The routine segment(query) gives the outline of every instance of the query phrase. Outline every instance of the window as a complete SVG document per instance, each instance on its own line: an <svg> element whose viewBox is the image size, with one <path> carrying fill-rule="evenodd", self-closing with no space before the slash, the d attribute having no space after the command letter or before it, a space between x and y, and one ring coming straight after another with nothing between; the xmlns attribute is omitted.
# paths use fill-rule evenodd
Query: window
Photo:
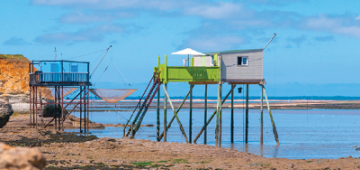
<svg viewBox="0 0 360 170"><path fill-rule="evenodd" d="M248 66L248 57L246 56L241 56L243 57L238 57L237 60L237 65L240 66Z"/></svg>

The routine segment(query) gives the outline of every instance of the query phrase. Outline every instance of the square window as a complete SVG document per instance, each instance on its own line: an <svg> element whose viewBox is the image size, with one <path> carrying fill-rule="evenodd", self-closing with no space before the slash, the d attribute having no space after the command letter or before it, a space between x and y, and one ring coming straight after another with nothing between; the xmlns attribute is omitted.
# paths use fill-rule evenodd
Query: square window
<svg viewBox="0 0 360 170"><path fill-rule="evenodd" d="M247 56L243 56L241 57L237 57L237 65L240 66L248 66L248 57Z"/></svg>

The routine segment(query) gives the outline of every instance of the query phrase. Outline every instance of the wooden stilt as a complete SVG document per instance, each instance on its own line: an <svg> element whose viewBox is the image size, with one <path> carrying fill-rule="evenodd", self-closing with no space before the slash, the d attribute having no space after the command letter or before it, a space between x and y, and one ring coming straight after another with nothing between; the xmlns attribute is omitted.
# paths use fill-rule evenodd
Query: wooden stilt
<svg viewBox="0 0 360 170"><path fill-rule="evenodd" d="M219 100L221 100L220 97L220 83L218 86L218 93L217 102L216 117L216 121L215 136L215 146L219 146L219 141L218 143L219 139L219 116L220 108L220 104Z"/></svg>
<svg viewBox="0 0 360 170"><path fill-rule="evenodd" d="M89 134L89 130L90 126L89 128L90 122L89 117L89 113L90 109L89 111L90 105L89 95L90 96L89 90L89 86L87 86L88 91L87 98L87 104L88 102L87 107L87 114L86 112L87 116L87 120L88 118L87 124L87 128L88 126L87 131L87 137ZM65 121L65 116L64 119Z"/></svg>
<svg viewBox="0 0 360 170"><path fill-rule="evenodd" d="M157 93L157 140L159 143L160 139L160 88Z"/></svg>
<svg viewBox="0 0 360 170"><path fill-rule="evenodd" d="M174 113L174 117L175 116L178 123L181 131L186 141L186 143L189 143L189 141L187 137L184 129L179 118L178 117L178 116L173 105L169 95L168 94L168 93L164 85L163 86L164 92L166 96L168 99L170 105Z"/></svg>
<svg viewBox="0 0 360 170"><path fill-rule="evenodd" d="M263 145L263 86L261 86L261 102L260 109L261 115L260 119L261 123L260 131L261 133L260 140L260 144Z"/></svg>
<svg viewBox="0 0 360 170"><path fill-rule="evenodd" d="M195 85L190 85L190 104L189 119L189 138L191 144L192 141L192 87Z"/></svg>
<svg viewBox="0 0 360 170"><path fill-rule="evenodd" d="M218 146L221 147L222 141L222 105L221 101L222 97L222 84L220 84L220 88L219 95L220 93L219 104L219 135Z"/></svg>
<svg viewBox="0 0 360 170"><path fill-rule="evenodd" d="M80 105L80 112L79 110L80 114L79 112L80 118L80 133L82 133L82 94L80 94L80 101L79 99ZM82 91L82 87L80 85L80 91Z"/></svg>
<svg viewBox="0 0 360 170"><path fill-rule="evenodd" d="M186 100L190 94L190 89L189 91L185 97L184 98L182 102L179 106L176 112L177 114L179 112L183 105L186 101ZM172 123L175 119L175 114L170 121L167 126L167 130L168 129L170 128ZM164 132L162 132L161 136L160 134L160 139L158 140L161 140L164 136ZM193 89L193 86L192 87Z"/></svg>
<svg viewBox="0 0 360 170"><path fill-rule="evenodd" d="M64 116L63 111L64 110L63 103L64 94L63 90L63 86L60 88L62 88L61 93L62 91L61 100L62 100L61 103L61 116L62 124L61 122L62 130L63 132L64 130L64 122L63 124L64 120Z"/></svg>
<svg viewBox="0 0 360 170"><path fill-rule="evenodd" d="M246 84L246 106L245 119L246 117L245 124L245 142L247 145L248 141L248 136L249 120L249 84Z"/></svg>
<svg viewBox="0 0 360 170"><path fill-rule="evenodd" d="M231 93L231 130L230 128L231 132L231 144L235 143L234 142L234 110L233 106L234 94L234 90L232 90ZM235 85L230 85L233 86Z"/></svg>
<svg viewBox="0 0 360 170"><path fill-rule="evenodd" d="M29 122L31 127L32 121L32 107L33 103L32 96L32 86L30 86L29 92L30 96L29 101L30 99L30 110L29 111L30 121Z"/></svg>
<svg viewBox="0 0 360 170"><path fill-rule="evenodd" d="M35 108L35 126L37 130L37 120L38 114L37 116L38 112L38 107L37 109L38 103L38 97L37 99L38 94L37 87L39 86L35 86L35 99L36 103Z"/></svg>
<svg viewBox="0 0 360 170"><path fill-rule="evenodd" d="M86 104L86 96L84 96L83 102L84 102L83 106L84 104L84 131L85 135L87 131L87 125L86 127L87 123L87 119L86 114L87 110L85 109L87 109ZM84 87L85 91L84 92L85 95L87 93L87 89L85 85Z"/></svg>
<svg viewBox="0 0 360 170"><path fill-rule="evenodd" d="M215 116L217 114L217 110L215 110L212 114L207 122L202 128L193 141L193 143L196 143L197 140L201 135L204 130ZM232 89L236 87L232 87L232 88L222 101L222 104L225 102L231 93L231 90L234 90Z"/></svg>
<svg viewBox="0 0 360 170"><path fill-rule="evenodd" d="M267 105L267 106L269 113L272 124L274 136L275 137L275 141L276 141L278 146L280 145L278 137L278 134L276 129L275 122L274 122L271 110L267 96L266 91L264 85L262 85L265 97L265 98Z"/></svg>
<svg viewBox="0 0 360 170"><path fill-rule="evenodd" d="M167 98L165 94L164 97L164 105L163 103L164 107L164 142L168 141L167 140ZM167 90L167 84L164 85Z"/></svg>
<svg viewBox="0 0 360 170"><path fill-rule="evenodd" d="M207 84L205 84L205 103L204 118L204 126L206 125L207 117ZM204 144L208 143L207 142L207 129L205 126L204 133Z"/></svg>

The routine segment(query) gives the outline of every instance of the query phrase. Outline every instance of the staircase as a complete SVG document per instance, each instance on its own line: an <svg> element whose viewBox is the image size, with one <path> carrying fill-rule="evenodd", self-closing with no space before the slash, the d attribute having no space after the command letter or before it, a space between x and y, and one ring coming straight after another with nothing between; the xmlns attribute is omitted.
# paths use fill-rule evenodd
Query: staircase
<svg viewBox="0 0 360 170"><path fill-rule="evenodd" d="M155 71L144 92L129 119L124 127L123 134L124 138L125 136L127 137L131 134L132 137L134 137L136 133L139 129L142 121L146 114L146 113L152 102L160 87L161 83L160 76L160 72ZM128 127L128 126L134 114L135 113L137 114L136 115L131 124L131 129L130 127L125 135L126 128ZM142 102L142 100L145 95L146 94L147 94L144 100ZM135 125L135 129L132 129L134 125Z"/></svg>

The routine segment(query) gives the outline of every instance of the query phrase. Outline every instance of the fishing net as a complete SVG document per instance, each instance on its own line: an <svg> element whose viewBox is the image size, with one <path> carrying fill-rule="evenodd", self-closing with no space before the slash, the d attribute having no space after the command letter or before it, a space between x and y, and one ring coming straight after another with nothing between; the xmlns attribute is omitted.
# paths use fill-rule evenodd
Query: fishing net
<svg viewBox="0 0 360 170"><path fill-rule="evenodd" d="M52 100L55 100L54 95L55 97L55 88L48 88L49 90L45 92L44 90L42 93L42 97ZM64 97L68 95L77 89L79 88L75 88L65 87L63 89L63 93ZM62 94L61 89L63 88L59 88L58 90L60 90L60 97Z"/></svg>
<svg viewBox="0 0 360 170"><path fill-rule="evenodd" d="M138 89L90 89L91 92L98 97L107 102L111 103L115 103L122 100L128 96L130 95Z"/></svg>

